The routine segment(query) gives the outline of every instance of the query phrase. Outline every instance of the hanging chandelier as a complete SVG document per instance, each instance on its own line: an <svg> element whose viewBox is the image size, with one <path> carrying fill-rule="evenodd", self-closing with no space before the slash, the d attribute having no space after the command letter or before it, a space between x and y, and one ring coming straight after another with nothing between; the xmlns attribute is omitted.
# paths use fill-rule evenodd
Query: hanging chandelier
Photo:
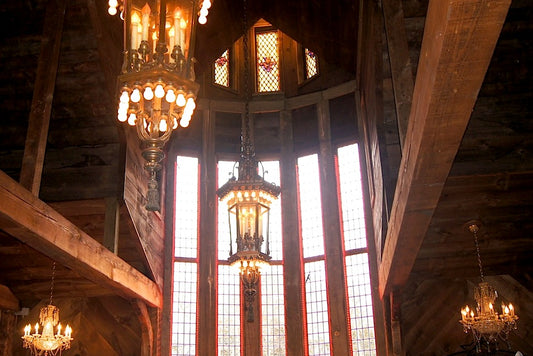
<svg viewBox="0 0 533 356"><path fill-rule="evenodd" d="M476 351L480 353L483 348L490 353L491 347L496 348L500 339L506 342L509 349L508 335L511 330L516 329L516 322L518 319L512 304L501 304L501 314L496 311L495 302L498 296L497 291L487 282L485 282L481 260L477 235L479 228L477 223L473 222L468 224L468 229L474 236L477 258L481 280L474 292L474 296L477 305L475 309L471 309L468 305L461 309L461 314L462 318L460 322L463 326L465 333L472 332L476 343Z"/></svg>
<svg viewBox="0 0 533 356"><path fill-rule="evenodd" d="M199 85L195 83L194 64L195 27L199 20L205 23L210 1L204 1L200 9L196 0L125 0L119 4L116 0L109 0L109 14L117 13L117 6L121 11L121 16L124 20L124 60L121 74L118 79L120 87L120 93L118 103L118 120L135 127L142 146L142 155L146 162L144 166L149 175L146 209L150 211L160 211L160 198L157 175L161 168L161 163L164 158L163 148L175 129L188 127L194 112ZM200 17L194 17L197 11Z"/></svg>
<svg viewBox="0 0 533 356"><path fill-rule="evenodd" d="M239 162L234 167L232 177L221 187L216 191L220 201L227 204L230 236L230 256L228 260L231 265L238 268L244 290L245 306L248 321L254 321L253 305L257 291L257 286L260 279L261 269L268 265L269 260L271 259L269 245L269 215L271 203L279 196L281 189L273 183L266 182L264 178L264 168L259 175L259 163L256 159L254 146L250 139L249 106L250 95L249 84L249 57L246 12L246 0L243 0L243 21L244 75L245 110L241 133L241 149ZM262 246L266 239L266 248L263 253ZM237 251L233 252L233 243L236 243ZM237 168L237 178L234 172Z"/></svg>
<svg viewBox="0 0 533 356"><path fill-rule="evenodd" d="M48 356L61 355L62 351L70 348L72 337L72 330L69 325L66 326L63 334L61 334L62 330L62 326L59 322L59 308L53 305L53 292L55 272L55 262L54 260L52 275L50 299L49 305L41 308L40 312L39 321L35 325L32 332L32 326L29 324L24 327L23 347L30 349L31 355L38 356ZM42 328L42 334L39 334L40 325ZM54 334L54 328L56 328L56 334Z"/></svg>

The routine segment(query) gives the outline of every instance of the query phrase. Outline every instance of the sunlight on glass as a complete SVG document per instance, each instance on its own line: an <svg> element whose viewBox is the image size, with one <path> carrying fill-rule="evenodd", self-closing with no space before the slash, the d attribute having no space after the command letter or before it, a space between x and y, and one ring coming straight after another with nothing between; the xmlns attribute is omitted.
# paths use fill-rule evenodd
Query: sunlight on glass
<svg viewBox="0 0 533 356"><path fill-rule="evenodd" d="M298 158L298 177L301 220L301 230L303 245L303 258L324 255L324 245L322 221L322 213L318 164L318 157L316 153L312 155Z"/></svg>
<svg viewBox="0 0 533 356"><path fill-rule="evenodd" d="M322 259L321 261L310 262L305 264L305 286L306 298L307 326L308 338L309 356L330 355L330 349L328 313L325 268L325 264Z"/></svg>
<svg viewBox="0 0 533 356"><path fill-rule="evenodd" d="M196 355L196 316L197 290L196 286L197 280L197 263L177 262L174 265L174 284L172 312L172 355Z"/></svg>
<svg viewBox="0 0 533 356"><path fill-rule="evenodd" d="M218 355L231 356L241 356L240 345L241 341L240 336L240 292L239 288L240 284L239 274L235 272L234 268L228 265L218 265L218 286L217 290L218 294Z"/></svg>
<svg viewBox="0 0 533 356"><path fill-rule="evenodd" d="M175 257L186 257L197 258L198 231L198 159L194 157L177 156L175 195Z"/></svg>
<svg viewBox="0 0 533 356"><path fill-rule="evenodd" d="M274 356L279 356L286 355L285 346L285 330L284 307L283 272L283 265L273 265L269 267L268 272L261 275L261 281L262 335L263 355Z"/></svg>
<svg viewBox="0 0 533 356"><path fill-rule="evenodd" d="M348 250L367 247L366 238L363 199L359 159L358 146L354 144L338 148L338 163L341 197L343 221L345 249Z"/></svg>

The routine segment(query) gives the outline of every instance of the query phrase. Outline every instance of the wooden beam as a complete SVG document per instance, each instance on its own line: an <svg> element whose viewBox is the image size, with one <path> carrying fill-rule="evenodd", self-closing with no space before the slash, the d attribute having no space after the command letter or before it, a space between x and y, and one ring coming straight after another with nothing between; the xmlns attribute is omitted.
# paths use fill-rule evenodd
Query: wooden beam
<svg viewBox="0 0 533 356"><path fill-rule="evenodd" d="M33 248L77 272L92 281L114 291L119 295L128 298L138 298L155 307L161 307L162 303L161 292L157 285L97 242L42 201L33 195L4 173L0 171L0 228Z"/></svg>
<svg viewBox="0 0 533 356"><path fill-rule="evenodd" d="M387 38L387 42L394 94L398 129L401 147L403 147L407 130L409 116L413 92L413 76L409 54L404 19L404 15L401 0L382 0L383 5L384 21Z"/></svg>
<svg viewBox="0 0 533 356"><path fill-rule="evenodd" d="M16 298L8 287L3 285L0 285L0 310L4 309L7 310L18 310L19 308L19 300Z"/></svg>
<svg viewBox="0 0 533 356"><path fill-rule="evenodd" d="M423 240L465 130L511 1L507 0L490 1L486 0L443 0L430 2L427 17L406 140L404 147L400 173L396 188L380 271L380 292L382 296L390 292L392 287L404 285L407 280Z"/></svg>
<svg viewBox="0 0 533 356"><path fill-rule="evenodd" d="M61 40L67 0L49 0L46 11L41 49L39 57L34 91L32 100L25 146L20 176L20 181L22 185L32 192L35 196L39 195L45 153L55 84L58 67Z"/></svg>

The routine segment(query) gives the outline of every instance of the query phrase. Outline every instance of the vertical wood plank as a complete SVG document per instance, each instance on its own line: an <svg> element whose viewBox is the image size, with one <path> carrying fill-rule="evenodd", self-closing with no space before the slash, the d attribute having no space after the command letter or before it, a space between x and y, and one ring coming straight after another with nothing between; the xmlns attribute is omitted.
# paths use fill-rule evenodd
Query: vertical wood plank
<svg viewBox="0 0 533 356"><path fill-rule="evenodd" d="M304 304L303 289L304 272L302 266L302 248L298 224L299 220L296 167L296 159L294 154L292 116L290 111L285 110L280 113L280 131L281 151L280 160L282 221L294 223L282 223L283 235L283 245L284 273L285 315L286 349L287 355L306 355L307 336L305 335L303 306Z"/></svg>
<svg viewBox="0 0 533 356"><path fill-rule="evenodd" d="M217 348L217 331L215 327L217 312L216 303L217 291L215 287L217 276L217 243L216 239L217 203L216 188L217 166L215 152L215 112L210 109L203 110L202 155L200 162L200 239L198 293L199 310L198 323L198 341L197 349L199 355L215 355Z"/></svg>
<svg viewBox="0 0 533 356"><path fill-rule="evenodd" d="M358 89L355 94L357 114L358 131L361 135L359 147L365 216L365 222L372 293L374 323L376 339L376 349L377 355L388 355L388 333L386 305L380 297L378 272L382 249L382 237L383 195L381 170L377 169L380 165L379 155L372 155L372 151L377 143L370 141L378 136L375 132L376 128L371 118L380 115L379 107L381 103L380 88L376 84L380 74L378 57L380 53L379 47L374 38L378 32L376 28L377 5L373 2L359 0L359 6L358 53L357 57L358 73L357 83ZM377 163L373 160L377 158Z"/></svg>
<svg viewBox="0 0 533 356"><path fill-rule="evenodd" d="M13 337L19 334L17 329L16 331L16 317L13 311L9 310L0 310L0 356L13 356Z"/></svg>
<svg viewBox="0 0 533 356"><path fill-rule="evenodd" d="M338 186L335 159L331 141L329 101L323 99L317 104L318 116L319 146L319 165L322 211L326 267L330 335L332 356L351 355L351 335L349 331L347 314L348 310L345 267L340 216L340 206L338 196Z"/></svg>
<svg viewBox="0 0 533 356"><path fill-rule="evenodd" d="M119 226L120 212L118 199L115 197L109 197L105 199L105 211L104 234L103 245L109 250L114 253L118 255L119 231Z"/></svg>
<svg viewBox="0 0 533 356"><path fill-rule="evenodd" d="M411 105L414 84L405 28L403 8L401 0L383 0L382 4L384 16L384 21L388 47L394 93L398 128L401 147L403 148L405 140Z"/></svg>
<svg viewBox="0 0 533 356"><path fill-rule="evenodd" d="M48 134L56 76L58 68L61 40L67 0L49 0L46 10L41 48L39 57L34 91L32 101L20 177L20 184L32 192L35 196L39 195L41 181Z"/></svg>

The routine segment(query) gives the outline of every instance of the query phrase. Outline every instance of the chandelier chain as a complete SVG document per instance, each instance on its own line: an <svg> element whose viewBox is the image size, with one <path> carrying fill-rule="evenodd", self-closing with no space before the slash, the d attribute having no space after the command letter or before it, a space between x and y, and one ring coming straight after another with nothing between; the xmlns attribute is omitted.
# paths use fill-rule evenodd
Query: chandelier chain
<svg viewBox="0 0 533 356"><path fill-rule="evenodd" d="M56 263L54 260L52 268L52 274L50 292L50 300L49 304L52 305L53 303L53 294L55 278L56 267Z"/></svg>
<svg viewBox="0 0 533 356"><path fill-rule="evenodd" d="M484 282L484 276L482 264L481 260L480 253L478 238L477 234L478 230L478 228L476 225L475 227L471 227L471 231L473 232L475 243L477 258L478 265L480 273L481 281Z"/></svg>
<svg viewBox="0 0 533 356"><path fill-rule="evenodd" d="M243 150L249 150L250 154L253 154L253 147L250 142L249 113L250 90L249 85L249 71L250 67L249 54L247 14L247 1L243 0L243 40L244 62L244 84L245 106L244 129L242 134L243 146Z"/></svg>

